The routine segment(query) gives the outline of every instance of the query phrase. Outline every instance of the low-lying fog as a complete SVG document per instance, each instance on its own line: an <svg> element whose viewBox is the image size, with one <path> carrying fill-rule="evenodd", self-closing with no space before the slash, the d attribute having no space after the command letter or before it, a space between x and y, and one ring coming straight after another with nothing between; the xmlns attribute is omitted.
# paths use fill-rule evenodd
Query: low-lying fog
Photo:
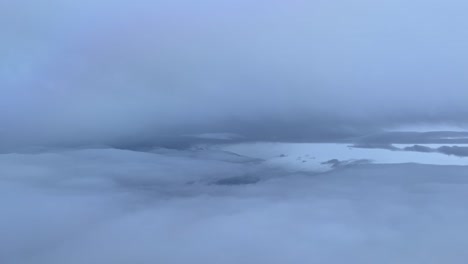
<svg viewBox="0 0 468 264"><path fill-rule="evenodd" d="M103 0L0 0L0 264L445 264L466 264L468 257L468 73L468 1L456 0Z"/></svg>
<svg viewBox="0 0 468 264"><path fill-rule="evenodd" d="M406 160L406 164L386 164L384 159L376 165L369 159L374 151L386 151L388 157L402 154L388 150L367 150L369 156L356 154L345 145L283 144L261 144L214 145L185 151L163 149L141 152L113 149L92 149L68 150L30 154L0 154L0 209L0 263L12 264L193 263L328 263L466 263L467 256L468 209L465 204L468 188L468 166L441 166L410 163L416 160ZM415 153L421 156L445 155L433 153ZM466 162L464 158L452 157L452 159Z"/></svg>

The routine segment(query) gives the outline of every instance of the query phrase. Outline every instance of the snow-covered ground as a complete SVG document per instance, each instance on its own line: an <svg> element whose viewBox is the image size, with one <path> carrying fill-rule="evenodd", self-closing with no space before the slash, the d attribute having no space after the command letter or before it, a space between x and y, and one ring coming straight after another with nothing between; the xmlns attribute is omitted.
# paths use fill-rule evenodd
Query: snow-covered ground
<svg viewBox="0 0 468 264"><path fill-rule="evenodd" d="M0 154L0 264L111 264L247 263L392 263L466 263L468 242L468 209L465 204L468 197L468 172L467 159L435 153L406 152L375 149L358 149L336 144L286 144L257 143L213 146L187 151L161 149L145 152L111 149L89 149L30 154Z"/></svg>

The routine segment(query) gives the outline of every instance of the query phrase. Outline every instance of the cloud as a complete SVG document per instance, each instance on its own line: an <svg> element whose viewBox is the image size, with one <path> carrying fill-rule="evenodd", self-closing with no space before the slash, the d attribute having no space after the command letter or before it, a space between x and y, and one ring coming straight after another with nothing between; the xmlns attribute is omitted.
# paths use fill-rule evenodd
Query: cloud
<svg viewBox="0 0 468 264"><path fill-rule="evenodd" d="M351 146L352 148L356 148L373 149L382 149L395 150L399 150L399 149L391 144L385 143L369 143L363 142L365 143L356 143Z"/></svg>
<svg viewBox="0 0 468 264"><path fill-rule="evenodd" d="M110 149L88 149L34 154L0 154L0 199L1 216L0 221L0 262L8 264L39 264L156 263L218 262L223 263L299 263L303 262L350 263L421 263L429 259L435 262L465 263L466 255L467 210L464 197L467 191L467 166L437 166L412 164L394 165L354 164L323 174L300 173L266 166L257 160L224 152L212 152L208 150L186 151L159 149L147 153ZM242 175L252 175L261 181L242 184L232 179L245 180ZM221 184L212 184L221 179Z"/></svg>
<svg viewBox="0 0 468 264"><path fill-rule="evenodd" d="M443 154L447 155L451 155L461 157L468 157L468 147L462 146L443 146L435 148L433 148L425 146L417 145L413 145L415 146L407 147L403 148L404 151L428 152L434 152Z"/></svg>
<svg viewBox="0 0 468 264"><path fill-rule="evenodd" d="M468 157L468 147L450 146L443 146L438 148L437 147L437 151L444 154L457 156L462 157Z"/></svg>
<svg viewBox="0 0 468 264"><path fill-rule="evenodd" d="M412 144L416 143L423 144L428 144L432 143L437 144L464 144L468 143L468 132L454 131L433 131L431 132L388 132L376 133L363 136L352 139L357 145L371 147L373 146L378 147L389 147L390 144Z"/></svg>
<svg viewBox="0 0 468 264"><path fill-rule="evenodd" d="M461 157L468 157L468 147L452 146L443 146L436 148L432 148L424 146L416 145L413 146L404 148L405 151L429 152L434 152L441 153L447 155L451 155Z"/></svg>
<svg viewBox="0 0 468 264"><path fill-rule="evenodd" d="M157 145L185 145L192 142L183 135L215 133L231 133L240 135L246 140L295 141L338 141L408 124L439 124L466 125L466 69L468 40L464 33L468 23L463 12L467 7L465 2L452 0L443 4L434 1L422 2L384 1L377 4L368 0L331 2L281 1L196 1L109 1L105 0L76 2L53 0L46 3L0 3L0 27L2 34L0 74L0 144L5 151L33 145L63 146L68 145L105 144L116 146Z"/></svg>
<svg viewBox="0 0 468 264"><path fill-rule="evenodd" d="M424 152L428 153L431 152L435 152L435 149L434 149L430 147L418 145L414 145L412 146L403 148L403 150L407 151Z"/></svg>
<svg viewBox="0 0 468 264"><path fill-rule="evenodd" d="M433 153L439 153L447 155L451 155L459 157L468 157L468 147L464 146L447 146L433 147L421 145L414 145L400 148L395 146L391 144L354 144L350 146L353 148L376 149L383 149L395 151L408 151L412 152Z"/></svg>

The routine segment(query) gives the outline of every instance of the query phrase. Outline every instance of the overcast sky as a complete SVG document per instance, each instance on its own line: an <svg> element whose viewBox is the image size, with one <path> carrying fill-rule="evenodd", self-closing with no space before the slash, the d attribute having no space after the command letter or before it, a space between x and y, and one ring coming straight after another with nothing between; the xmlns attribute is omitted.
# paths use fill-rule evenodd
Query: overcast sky
<svg viewBox="0 0 468 264"><path fill-rule="evenodd" d="M298 1L205 0L195 1L103 0L89 1L53 0L42 2L2 0L0 4L0 145L12 148L28 145L57 144L121 144L137 142L163 142L168 138L204 133L236 133L246 139L265 140L301 140L330 141L408 126L439 126L467 127L468 69L468 21L466 14L468 2L459 0L434 1L370 0Z"/></svg>
<svg viewBox="0 0 468 264"><path fill-rule="evenodd" d="M467 263L468 227L468 165L468 1L454 0L35 0L0 0L0 264L7 264L214 263L231 264L286 263L363 264Z"/></svg>

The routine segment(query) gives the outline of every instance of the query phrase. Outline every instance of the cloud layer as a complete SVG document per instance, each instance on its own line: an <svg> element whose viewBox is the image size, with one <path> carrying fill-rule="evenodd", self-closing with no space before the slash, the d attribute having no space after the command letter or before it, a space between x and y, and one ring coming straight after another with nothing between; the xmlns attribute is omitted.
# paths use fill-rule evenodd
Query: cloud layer
<svg viewBox="0 0 468 264"><path fill-rule="evenodd" d="M82 150L36 154L0 154L0 209L0 262L7 264L32 264L169 263L266 263L408 263L465 263L468 230L466 201L468 168L460 166L402 165L382 165L354 164L320 175L307 172L296 172L268 165L258 160L219 151L188 151L158 150L153 153L146 153L107 149ZM257 177L260 181L241 184L218 181L249 175Z"/></svg>
<svg viewBox="0 0 468 264"><path fill-rule="evenodd" d="M437 124L444 123L466 127L467 70L468 20L463 12L468 6L464 1L378 1L260 1L168 1L83 1L77 2L55 0L45 3L0 3L1 54L0 73L0 134L2 148L12 149L29 145L65 145L98 144L131 145L187 141L184 134L229 133L242 135L245 140L330 141L366 134L407 124Z"/></svg>

